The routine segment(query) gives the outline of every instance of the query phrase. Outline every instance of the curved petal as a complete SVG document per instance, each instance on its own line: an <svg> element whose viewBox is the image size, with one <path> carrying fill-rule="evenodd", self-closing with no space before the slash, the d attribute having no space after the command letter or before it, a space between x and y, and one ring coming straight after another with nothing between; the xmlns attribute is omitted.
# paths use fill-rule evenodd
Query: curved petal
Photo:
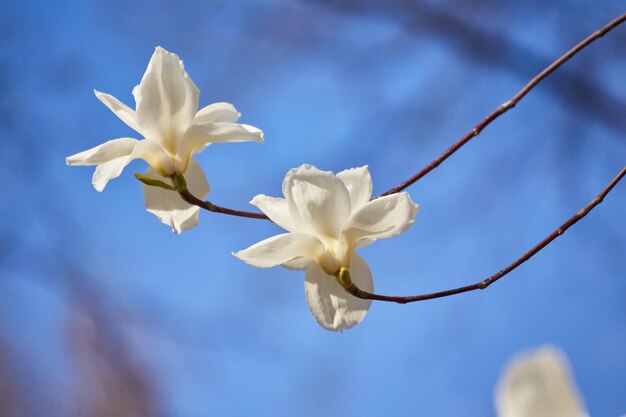
<svg viewBox="0 0 626 417"><path fill-rule="evenodd" d="M128 156L122 156L101 164L97 166L92 177L92 184L97 191L100 192L104 189L110 180L118 177L131 160Z"/></svg>
<svg viewBox="0 0 626 417"><path fill-rule="evenodd" d="M353 296L338 284L334 276L327 275L317 263L311 263L307 271L305 282L305 292L308 306L313 316L320 325L328 330L339 331L350 328L363 320L371 304L371 300L364 300ZM373 292L373 281L370 269L362 258L354 253L350 267L350 274L353 282L364 291Z"/></svg>
<svg viewBox="0 0 626 417"><path fill-rule="evenodd" d="M161 222L172 227L172 230L176 233L180 233L185 230L191 229L197 224L199 215L199 207L189 204L183 200L178 193L158 187L142 184L144 195L144 200L147 211L158 217ZM202 199L208 195L210 188L203 171L199 164L194 160L192 160L186 173L185 178L190 191L197 197ZM162 180L167 183L169 180L159 175L154 168L150 167L144 175Z"/></svg>
<svg viewBox="0 0 626 417"><path fill-rule="evenodd" d="M92 177L92 184L97 191L102 191L110 180L119 176L127 164L133 159L131 156L137 144L141 142L136 139L128 138L120 138L108 141L100 145L83 152L76 154L66 158L67 165L88 165L98 165Z"/></svg>
<svg viewBox="0 0 626 417"><path fill-rule="evenodd" d="M184 172L186 168L187 159L199 148L207 144L212 143L241 142L250 141L263 142L263 135L262 131L252 126L242 124L230 123L203 123L193 125L187 130L182 138L177 151L177 170Z"/></svg>
<svg viewBox="0 0 626 417"><path fill-rule="evenodd" d="M336 239L339 235L342 225L350 213L351 206L349 193L342 181L335 176L332 172L322 171L313 166L305 164L288 172L283 183L283 191L289 207L289 213L293 223L301 232L313 234L323 239L325 238Z"/></svg>
<svg viewBox="0 0 626 417"><path fill-rule="evenodd" d="M149 139L145 139L138 142L133 150L133 152L130 157L131 159L144 159L160 176L167 177L175 172L174 161L167 151L165 150L157 140Z"/></svg>
<svg viewBox="0 0 626 417"><path fill-rule="evenodd" d="M230 123L224 122L219 122L215 123L205 123L197 125L194 125L192 129L197 129L198 134L209 138L209 143L245 142L250 141L263 142L263 132L259 129L253 126L245 124Z"/></svg>
<svg viewBox="0 0 626 417"><path fill-rule="evenodd" d="M265 268L283 264L302 256L313 259L317 258L319 254L325 251L324 246L320 240L313 236L301 233L285 233L264 240L232 255L253 266Z"/></svg>
<svg viewBox="0 0 626 417"><path fill-rule="evenodd" d="M367 166L362 166L364 167L348 169L338 173L337 176L345 185L350 195L352 212L356 210L368 202L369 202L372 196L372 180Z"/></svg>
<svg viewBox="0 0 626 417"><path fill-rule="evenodd" d="M263 132L255 127L249 125L243 124L220 122L216 123L210 122L195 124L189 128L185 134L181 143L181 148L186 147L190 147L194 148L200 144L211 143L244 142L249 141L263 142Z"/></svg>
<svg viewBox="0 0 626 417"><path fill-rule="evenodd" d="M207 143L196 147L194 151L193 150L193 155L202 153L210 144L211 143Z"/></svg>
<svg viewBox="0 0 626 417"><path fill-rule="evenodd" d="M499 417L582 417L587 415L574 383L565 355L554 347L545 346L535 351L522 355L511 361L500 380L498 384L496 395L496 406Z"/></svg>
<svg viewBox="0 0 626 417"><path fill-rule="evenodd" d="M255 196L250 203L256 207L269 217L271 220L279 226L291 232L295 232L295 226L290 216L289 209L286 199L270 197L262 194Z"/></svg>
<svg viewBox="0 0 626 417"><path fill-rule="evenodd" d="M301 257L297 257L280 265L291 270L306 270L311 263L315 263L315 261L308 257Z"/></svg>
<svg viewBox="0 0 626 417"><path fill-rule="evenodd" d="M223 122L234 123L239 119L241 115L232 104L224 102L217 102L219 103L214 103L207 106L198 111L193 120L193 124L197 124L209 122L215 123L218 122Z"/></svg>
<svg viewBox="0 0 626 417"><path fill-rule="evenodd" d="M116 158L123 156L127 156L132 153L135 146L140 140L129 138L120 138L111 140L85 151L73 155L66 158L66 164L69 165L87 166L96 165L108 162Z"/></svg>
<svg viewBox="0 0 626 417"><path fill-rule="evenodd" d="M359 240L356 246L356 248L363 248L368 246L375 242L375 239L364 238Z"/></svg>
<svg viewBox="0 0 626 417"><path fill-rule="evenodd" d="M136 131L139 132L139 126L137 122L136 117L135 111L128 107L128 106L121 102L111 95L94 90L96 97L108 108L120 118L123 122Z"/></svg>
<svg viewBox="0 0 626 417"><path fill-rule="evenodd" d="M135 97L137 121L142 133L146 136L159 140L170 152L175 153L177 143L191 124L198 108L199 91L184 69L183 63L176 54L171 53L158 46L151 58L140 84L132 91Z"/></svg>
<svg viewBox="0 0 626 417"><path fill-rule="evenodd" d="M364 238L375 239L382 239L392 237L402 233L408 229L414 222L415 217L419 209L419 205L412 202L408 194L404 192L378 198L367 203L349 217L344 226L342 232L346 240L352 244L356 244L360 240Z"/></svg>

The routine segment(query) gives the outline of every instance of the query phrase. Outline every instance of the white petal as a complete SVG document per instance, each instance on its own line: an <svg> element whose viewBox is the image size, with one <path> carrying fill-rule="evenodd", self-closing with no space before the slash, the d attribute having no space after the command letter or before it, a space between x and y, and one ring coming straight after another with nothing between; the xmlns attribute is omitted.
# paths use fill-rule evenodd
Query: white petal
<svg viewBox="0 0 626 417"><path fill-rule="evenodd" d="M216 123L212 123L209 132L209 123L195 126L206 126L204 129L210 137L210 143L241 142L253 141L258 142L263 142L263 132L259 129L253 126L245 124L230 123L224 122L220 122Z"/></svg>
<svg viewBox="0 0 626 417"><path fill-rule="evenodd" d="M184 69L183 63L176 54L171 53L158 46L149 62L148 66L139 86L132 91L137 103L136 107L137 120L144 136L160 140L166 148L174 152L179 140L191 124L198 108L199 91Z"/></svg>
<svg viewBox="0 0 626 417"><path fill-rule="evenodd" d="M200 148L205 145L211 143L241 142L250 141L263 142L263 133L258 129L248 125L232 123L204 123L191 126L185 133L177 149L177 171L184 172L187 159Z"/></svg>
<svg viewBox="0 0 626 417"><path fill-rule="evenodd" d="M147 211L157 216L161 222L172 227L173 231L177 233L193 228L198 223L199 207L188 204L183 200L177 192L163 189L163 188L142 184L144 195L144 200ZM198 198L203 199L210 191L208 183L200 165L193 158L185 175L185 178L190 191ZM160 176L151 166L144 175L159 179L167 183L171 182L168 179Z"/></svg>
<svg viewBox="0 0 626 417"><path fill-rule="evenodd" d="M288 172L283 183L283 192L287 200L291 219L301 232L313 234L323 239L327 238L334 239L338 238L341 227L350 213L350 196L343 182L331 172L321 171L313 166L305 164Z"/></svg>
<svg viewBox="0 0 626 417"><path fill-rule="evenodd" d="M263 132L252 126L244 124L221 122L214 123L210 122L196 124L190 127L185 136L184 141L191 143L218 143L254 141L259 142L263 142Z"/></svg>
<svg viewBox="0 0 626 417"><path fill-rule="evenodd" d="M364 238L360 240L359 240L356 246L356 248L363 248L368 246L374 243L375 239Z"/></svg>
<svg viewBox="0 0 626 417"><path fill-rule="evenodd" d="M95 95L101 102L121 119L125 123L130 127L139 133L139 126L137 122L135 111L128 107L128 106L121 102L111 95L94 90Z"/></svg>
<svg viewBox="0 0 626 417"><path fill-rule="evenodd" d="M193 154L198 154L203 153L210 144L211 143L207 143L196 147L194 151L193 150Z"/></svg>
<svg viewBox="0 0 626 417"><path fill-rule="evenodd" d="M270 218L275 223L279 226L289 231L295 231L295 226L290 216L289 209L286 199L282 198L275 198L260 194L255 196L250 203L255 206Z"/></svg>
<svg viewBox="0 0 626 417"><path fill-rule="evenodd" d="M67 165L98 165L92 178L92 183L97 191L102 191L110 180L119 176L125 167L133 158L131 156L136 146L140 141L130 138L121 138L108 141L100 145L85 151L66 158Z"/></svg>
<svg viewBox="0 0 626 417"><path fill-rule="evenodd" d="M285 233L264 240L246 249L232 254L236 257L253 266L266 268L286 263L298 257L317 258L319 254L324 252L325 248L320 240L313 236L300 233Z"/></svg>
<svg viewBox="0 0 626 417"><path fill-rule="evenodd" d="M511 361L504 372L498 384L496 395L496 406L499 417L582 417L587 415L571 375L566 357L558 350L552 347L545 346L535 351L524 354Z"/></svg>
<svg viewBox="0 0 626 417"><path fill-rule="evenodd" d="M159 141L152 139L143 139L137 143L131 155L131 159L144 159L153 169L157 171L160 176L166 177L173 174L175 172L174 161L168 152L164 149Z"/></svg>
<svg viewBox="0 0 626 417"><path fill-rule="evenodd" d="M111 140L85 151L73 155L66 158L66 165L72 165L87 166L96 165L107 162L119 157L129 155L132 153L135 146L139 141L137 139L127 138L120 138Z"/></svg>
<svg viewBox="0 0 626 417"><path fill-rule="evenodd" d="M334 276L327 275L321 267L313 262L308 268L305 281L305 292L308 306L313 316L320 325L328 330L339 331L350 328L362 321L371 305L371 300L365 300L355 297L347 292L337 282ZM350 267L351 280L361 289L368 292L373 292L373 279L368 266L360 256L354 253Z"/></svg>
<svg viewBox="0 0 626 417"><path fill-rule="evenodd" d="M377 239L382 239L392 237L402 233L408 229L414 222L415 217L419 209L419 205L412 202L408 194L406 192L378 198L367 203L349 217L344 226L342 232L348 242L355 243L364 238Z"/></svg>
<svg viewBox="0 0 626 417"><path fill-rule="evenodd" d="M337 176L345 185L350 195L351 201L351 209L354 211L371 200L372 192L372 180L367 166L362 166L364 167L348 169L338 173Z"/></svg>
<svg viewBox="0 0 626 417"><path fill-rule="evenodd" d="M193 121L193 124L197 124L209 122L215 123L218 122L224 122L233 123L237 121L241 115L232 104L223 102L214 103L207 106L198 111Z"/></svg>
<svg viewBox="0 0 626 417"><path fill-rule="evenodd" d="M315 261L308 257L297 257L293 259L282 264L280 265L288 269L293 270L306 270L309 266L311 263L315 263Z"/></svg>
<svg viewBox="0 0 626 417"><path fill-rule="evenodd" d="M98 146L66 158L67 165L98 165L94 174L92 182L95 188L100 192L104 188L109 180L115 178L120 175L124 167L134 159L143 159L147 162L162 175L169 175L174 172L172 159L156 140L148 139L140 140L129 138L121 138L108 141Z"/></svg>
<svg viewBox="0 0 626 417"><path fill-rule="evenodd" d="M125 167L132 159L127 156L122 156L101 164L97 166L92 177L92 183L95 189L100 193L105 188L109 180L116 178L120 175Z"/></svg>

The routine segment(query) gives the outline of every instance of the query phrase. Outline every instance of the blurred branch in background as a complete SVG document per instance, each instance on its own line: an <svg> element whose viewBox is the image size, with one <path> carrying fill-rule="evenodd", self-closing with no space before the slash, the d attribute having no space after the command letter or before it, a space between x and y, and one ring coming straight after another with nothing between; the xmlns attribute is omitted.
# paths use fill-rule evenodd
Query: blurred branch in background
<svg viewBox="0 0 626 417"><path fill-rule="evenodd" d="M30 375L29 364L8 346L0 333L0 416L19 416L36 415L28 394L26 396L22 381ZM19 363L19 366L14 365Z"/></svg>
<svg viewBox="0 0 626 417"><path fill-rule="evenodd" d="M524 80L538 68L547 67L551 60L540 56L535 52L512 39L506 32L489 30L487 22L473 24L465 17L456 16L454 4L434 6L426 1L392 0L382 3L375 0L340 0L336 1L304 0L348 15L385 17L411 33L418 35L428 34L430 38L446 41L459 54L484 67L499 68ZM559 76L544 87L558 98L562 105L567 106L580 115L596 120L618 131L626 130L626 120L623 116L623 110L626 106L624 99L589 75L588 67L579 72L569 70L560 72ZM618 18L612 23L620 24L622 20ZM621 39L617 39L612 42L617 43Z"/></svg>
<svg viewBox="0 0 626 417"><path fill-rule="evenodd" d="M42 346L29 346L27 351L19 352L4 344L0 332L0 416L14 417L42 415L55 416L82 415L92 417L115 417L160 416L160 404L156 394L157 380L144 361L140 360L130 335L138 333L139 327L136 322L132 321L118 302L109 296L104 288L99 287L94 279L58 254L58 263L56 267L66 271L56 274L56 280L36 279L29 283L50 293L64 304L65 327L67 331L59 335L61 339L47 339ZM48 355L57 348L58 342L63 363L54 364L51 372L31 372L30 363L35 359L31 355L44 352ZM46 331L46 320L41 320L42 333ZM68 387L65 382L68 377L71 382Z"/></svg>
<svg viewBox="0 0 626 417"><path fill-rule="evenodd" d="M70 313L67 318L69 350L76 366L77 376L73 405L80 413L90 417L115 417L158 416L154 379L145 365L141 365L131 346L128 331L137 325L123 316L110 298L106 297L103 289L98 289L82 274L78 273L70 282L69 293Z"/></svg>

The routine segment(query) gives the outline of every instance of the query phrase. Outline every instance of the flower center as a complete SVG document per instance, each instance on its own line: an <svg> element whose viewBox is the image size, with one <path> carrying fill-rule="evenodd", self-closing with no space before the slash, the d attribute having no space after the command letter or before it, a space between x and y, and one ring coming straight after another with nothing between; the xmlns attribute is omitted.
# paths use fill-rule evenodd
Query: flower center
<svg viewBox="0 0 626 417"><path fill-rule="evenodd" d="M318 263L327 274L332 275L336 273L341 267L349 268L350 264L352 251L347 243L342 240L331 239L331 240L324 240L325 250L317 259Z"/></svg>

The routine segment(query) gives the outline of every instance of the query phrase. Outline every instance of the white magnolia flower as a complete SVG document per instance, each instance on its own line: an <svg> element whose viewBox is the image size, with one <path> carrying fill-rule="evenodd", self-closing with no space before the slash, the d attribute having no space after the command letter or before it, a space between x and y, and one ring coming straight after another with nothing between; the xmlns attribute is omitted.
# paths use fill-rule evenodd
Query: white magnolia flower
<svg viewBox="0 0 626 417"><path fill-rule="evenodd" d="M513 359L507 366L496 388L495 404L499 417L584 417L588 416L571 374L566 356L559 350L550 346L543 346L536 350L521 355Z"/></svg>
<svg viewBox="0 0 626 417"><path fill-rule="evenodd" d="M140 84L132 90L137 105L135 111L108 94L95 91L96 96L125 123L140 134L145 139L121 138L112 140L66 159L67 165L97 165L92 182L97 191L102 191L110 179L118 177L127 164L138 157L151 164L145 175L168 183L172 174L184 174L190 191L199 198L204 198L209 192L209 185L202 169L191 156L201 152L211 143L254 141L263 142L263 133L253 126L234 123L241 117L233 105L226 103L215 103L198 110L199 90L189 77L177 55L157 47L151 58ZM176 233L192 228L197 224L199 208L186 203L176 192L143 184L146 208L164 223L170 225Z"/></svg>
<svg viewBox="0 0 626 417"><path fill-rule="evenodd" d="M371 243L375 240L393 237L406 231L413 223L419 208L406 193L395 194L371 200L372 192L372 181L367 167L346 170L335 175L331 172L322 171L310 165L303 165L288 172L282 186L285 198L274 198L259 194L250 202L262 211L275 223L290 232L271 237L233 255L255 267L269 267L281 265L291 269L307 270L305 284L307 303L315 319L325 328L331 330L341 330L351 328L363 319L372 301L354 297L341 287L333 275L343 267L349 268L352 282L363 291L373 292L372 275L365 261L355 253L355 249Z"/></svg>

